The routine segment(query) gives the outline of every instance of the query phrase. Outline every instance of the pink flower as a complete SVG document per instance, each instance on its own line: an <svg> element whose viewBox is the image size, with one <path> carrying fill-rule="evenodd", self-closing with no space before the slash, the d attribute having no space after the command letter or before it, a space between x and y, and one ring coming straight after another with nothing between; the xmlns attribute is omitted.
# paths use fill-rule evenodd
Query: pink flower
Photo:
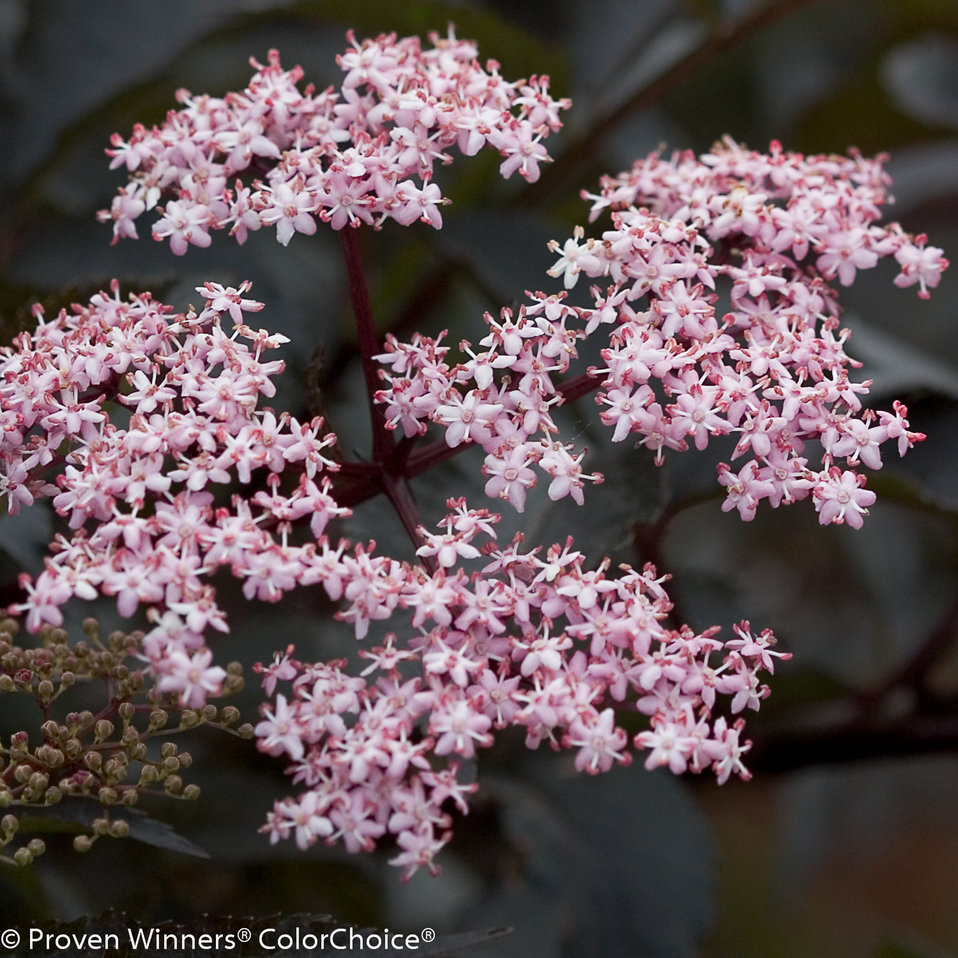
<svg viewBox="0 0 958 958"><path fill-rule="evenodd" d="M532 460L525 448L520 446L508 452L503 459L491 454L486 457L482 472L489 477L484 490L489 497L507 499L518 512L523 512L527 490L536 484L535 473L527 467Z"/></svg>
<svg viewBox="0 0 958 958"><path fill-rule="evenodd" d="M843 286L851 285L858 269L874 268L878 260L878 255L869 245L868 234L861 228L840 230L827 234L821 238L820 243L827 250L818 256L816 263L817 268L823 271L827 278L836 275Z"/></svg>
<svg viewBox="0 0 958 958"><path fill-rule="evenodd" d="M153 237L158 240L169 238L172 252L177 255L183 255L190 244L202 247L208 247L212 241L208 231L210 223L210 211L206 206L193 204L185 201L172 201L166 204L164 215L153 227Z"/></svg>
<svg viewBox="0 0 958 958"><path fill-rule="evenodd" d="M300 795L295 803L291 802L278 806L289 820L297 846L301 850L305 850L312 846L319 838L327 838L333 834L333 822L324 813L326 804L319 792L308 791Z"/></svg>
<svg viewBox="0 0 958 958"><path fill-rule="evenodd" d="M458 393L453 393L448 403L437 406L433 414L435 420L447 426L445 436L448 446L454 447L465 441L485 443L491 438L490 426L503 408L497 404L484 401L479 391L472 390L461 398Z"/></svg>
<svg viewBox="0 0 958 958"><path fill-rule="evenodd" d="M681 774L687 769L692 756L698 745L696 739L685 729L683 724L667 721L663 721L656 724L652 730L639 733L635 738L636 747L650 750L645 762L645 767L649 770L666 765L675 774Z"/></svg>
<svg viewBox="0 0 958 958"><path fill-rule="evenodd" d="M231 287L224 287L217 283L207 282L202 286L195 288L208 303L208 308L219 313L228 312L235 323L243 323L243 313L247 311L257 312L263 308L263 303L243 297L243 293L247 292L251 286L249 282L242 283L238 289Z"/></svg>
<svg viewBox="0 0 958 958"><path fill-rule="evenodd" d="M860 461L871 469L880 469L882 465L880 446L889 436L887 427L883 424L869 427L863 420L851 419L839 425L837 438L833 440L829 437L825 450L833 456L845 457L849 465Z"/></svg>
<svg viewBox="0 0 958 958"><path fill-rule="evenodd" d="M345 803L333 803L328 813L329 820L335 829L330 836L331 840L342 839L348 852L371 851L375 846L375 842L386 830L386 825L369 818L376 810L376 805L367 801L361 792L355 790L349 796Z"/></svg>
<svg viewBox="0 0 958 958"><path fill-rule="evenodd" d="M500 175L507 179L516 171L529 182L536 182L540 175L539 164L548 161L549 157L545 147L541 144L542 132L534 130L527 125L514 124L512 126L491 131L487 139L505 158L500 165Z"/></svg>
<svg viewBox="0 0 958 958"><path fill-rule="evenodd" d="M674 404L668 408L673 427L683 431L685 435L693 438L696 448L700 450L706 449L711 434L726 434L730 429L728 422L716 409L716 404L720 397L720 391L715 387L704 387L694 382L687 391L679 394Z"/></svg>
<svg viewBox="0 0 958 958"><path fill-rule="evenodd" d="M585 475L581 466L581 462L585 455L585 449L573 457L568 447L559 443L551 443L546 449L539 461L539 465L553 478L548 489L548 495L551 500L557 500L569 496L579 505L584 504L584 481L601 482L603 477L599 474Z"/></svg>
<svg viewBox="0 0 958 958"><path fill-rule="evenodd" d="M264 719L255 726L255 733L260 742L260 748L272 755L279 755L285 752L294 760L302 759L305 749L296 714L289 705L285 697L281 694L276 697L274 709L263 708Z"/></svg>
<svg viewBox="0 0 958 958"><path fill-rule="evenodd" d="M613 709L607 708L601 712L594 723L588 724L581 718L571 724L565 745L579 748L575 762L576 769L591 774L608 771L614 763L627 764L631 763L631 754L624 752L628 742L628 737L622 729L614 727L615 715Z"/></svg>
<svg viewBox="0 0 958 958"><path fill-rule="evenodd" d="M547 271L550 276L562 278L565 289L572 289L576 284L580 272L584 270L590 275L594 275L601 270L601 261L593 251L596 245L594 239L590 239L583 243L584 229L578 225L574 231L574 235L561 246L554 240L549 242L549 250L561 254L559 260Z"/></svg>
<svg viewBox="0 0 958 958"><path fill-rule="evenodd" d="M295 232L311 235L316 232L316 221L313 215L317 208L316 199L296 182L278 184L271 189L269 204L265 206L260 215L261 222L265 225L275 225L277 229L277 239L283 246L287 245Z"/></svg>
<svg viewBox="0 0 958 958"><path fill-rule="evenodd" d="M448 691L432 710L429 728L431 734L437 736L436 744L434 750L437 755L444 755L454 752L465 758L474 758L476 745L487 748L492 742L492 737L488 731L492 723L490 717L475 710L468 699L454 696Z"/></svg>
<svg viewBox="0 0 958 958"><path fill-rule="evenodd" d="M398 855L389 860L390 864L403 869L401 879L408 882L420 867L426 867L434 877L440 873L440 867L434 862L434 858L452 835L448 833L440 839L436 838L432 829L412 831L406 829L397 836L397 844L402 850Z"/></svg>
<svg viewBox="0 0 958 958"><path fill-rule="evenodd" d="M99 218L103 221L113 221L113 244L117 243L121 238L138 239L138 235L134 221L146 210L146 204L142 199L121 188L115 198L109 211L102 211Z"/></svg>
<svg viewBox="0 0 958 958"><path fill-rule="evenodd" d="M896 251L895 257L902 268L894 281L896 286L905 288L919 283L919 295L923 300L929 297L928 289L938 287L943 271L948 267L948 261L942 256L942 250L936 247L925 247L925 236L919 236L914 243L905 243Z"/></svg>
<svg viewBox="0 0 958 958"><path fill-rule="evenodd" d="M868 513L868 508L876 501L876 494L863 488L865 477L848 470L842 471L837 467L833 467L823 476L815 487L813 493L821 524L839 524L846 523L856 529L861 528L864 518Z"/></svg>
<svg viewBox="0 0 958 958"><path fill-rule="evenodd" d="M732 473L730 467L723 463L718 464L719 482L727 488L726 498L722 506L723 512L736 508L742 519L747 522L754 518L759 502L764 498L770 497L776 491L772 483L760 477L760 471L756 460L751 460L736 474Z"/></svg>
<svg viewBox="0 0 958 958"><path fill-rule="evenodd" d="M220 694L226 674L225 670L218 666L211 665L212 650L206 649L190 654L180 650L173 650L164 657L162 668L159 672L156 685L159 691L166 693L175 693L180 704L188 708L200 708L208 697L214 697Z"/></svg>

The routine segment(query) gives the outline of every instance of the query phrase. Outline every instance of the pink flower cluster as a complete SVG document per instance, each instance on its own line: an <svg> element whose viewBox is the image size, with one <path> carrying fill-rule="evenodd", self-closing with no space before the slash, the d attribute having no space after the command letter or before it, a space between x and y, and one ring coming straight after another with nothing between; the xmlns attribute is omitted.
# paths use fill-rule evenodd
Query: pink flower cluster
<svg viewBox="0 0 958 958"><path fill-rule="evenodd" d="M463 342L468 358L452 366L441 343L419 335L406 345L390 339L383 357L388 385L376 398L386 405L387 424L410 435L425 431L430 420L443 426L448 445L477 441L486 451L487 492L522 508L527 491L536 481L534 464L550 476L549 497L571 495L581 504L584 481L602 478L582 471L583 454L558 440L550 408L597 386L602 419L618 442L629 438L651 450L660 464L666 450L705 449L715 437L734 437L731 460L747 457L739 467L720 462L717 475L727 494L723 507L750 521L763 499L773 507L811 497L822 524L846 523L858 529L874 499L861 468L880 469L883 443L893 442L901 456L922 434L910 431L906 408L898 402L887 412L862 406L871 381L856 382L849 373L858 365L843 349L849 331L839 328L839 302L834 280L847 287L858 272L891 255L899 262L898 286L918 285L920 296L937 285L947 264L940 250L892 225L877 224L886 181L880 160L784 154L776 143L766 155L726 141L700 159L684 153L665 161L654 153L620 177L604 179L600 194L583 194L593 201L592 219L611 209L612 225L597 238L587 238L580 226L564 244L550 244L561 256L549 272L571 290L582 275L606 284L591 287L592 305L572 308L562 294L534 294L531 304L486 319L490 330L477 354ZM603 334L602 367L588 370L590 381L563 379L581 339Z"/></svg>
<svg viewBox="0 0 958 958"><path fill-rule="evenodd" d="M138 125L128 141L114 135L111 166L127 168L131 179L99 219L113 223L114 239L137 236L135 219L156 206L160 214L152 229L155 240L169 240L174 253L183 254L189 245L209 246L213 230L227 229L242 244L250 231L275 226L278 241L286 245L295 232L314 234L317 218L337 229L362 223L379 226L387 217L407 225L419 220L441 228L441 206L447 201L432 178L435 163L451 163L450 148L471 156L487 145L502 154L501 175L519 174L531 182L539 177L539 165L549 159L543 140L560 126L559 114L570 102L551 98L544 75L511 83L500 76L495 61L480 66L474 43L456 39L451 28L447 37L431 36L432 48L423 49L418 37L381 36L359 42L349 33L350 48L337 59L346 76L340 91L297 88L304 72L299 67L284 72L274 49L266 66L252 62L257 71L244 91L219 98L180 91L181 110L170 113L163 125L149 129Z"/></svg>
<svg viewBox="0 0 958 958"><path fill-rule="evenodd" d="M870 383L853 380L836 290L887 256L900 264L895 282L927 296L948 264L939 250L879 219L887 184L880 160L752 152L728 140L703 157L651 155L592 194L592 220L609 211L612 223L596 239L577 226L550 272L565 288L491 317L477 347L464 340L456 360L440 334L376 344L370 317L357 315L367 384L382 375L373 427L379 450L397 451L386 429L402 431L404 458L357 464L334 458L320 418L307 423L264 406L283 363L264 356L286 339L248 326L243 315L262 308L238 289L206 283L203 310L177 313L145 294L122 301L116 289L39 324L0 352L0 489L12 513L46 496L69 525L16 608L31 630L62 622L62 605L74 598L114 597L121 617L144 616L146 665L158 690L194 707L219 693L225 674L207 645L207 632L229 629L211 579L224 568L242 581L245 597L274 603L294 588L319 585L359 640L372 640L361 675L349 674L347 662L301 663L291 647L260 669L269 698L256 732L261 750L286 758L300 793L277 802L265 828L272 840L343 842L353 852L392 839L404 878L427 866L449 839L452 807L466 813L474 784L460 780L460 765L507 727L521 727L528 745L574 750L576 768L592 775L632 760L631 744L652 767L746 777L742 711L758 708L774 665L773 636L741 622L728 642L671 622L672 605L656 570L589 564L571 540L548 549L496 542L497 515L452 497L437 532L423 528L410 498L390 497L415 540L416 557L394 558L329 534L329 522L372 491L391 491L441 458L474 443L482 448L486 494L523 511L529 490L545 475L550 498L584 502L586 452L563 440L554 409L593 391L614 441L633 440L656 457L723 439L732 462L717 466L727 509L751 520L758 507L811 499L822 522L860 526L873 500L861 469L880 469L885 442L904 452L922 436L910 430L904 405L876 412L862 404ZM347 75L339 92L297 89L301 70L283 71L274 52L244 91L221 99L183 95L163 126L113 140L113 166L126 166L131 180L101 218L113 222L114 238L136 236L135 219L169 196L152 231L178 254L225 228L242 243L249 231L275 225L280 243L317 228L441 221L433 166L489 145L503 156L501 172L535 180L566 101L551 99L545 77L510 84L451 33L423 51L417 38L354 41L338 61ZM571 374L582 343L595 336L602 366ZM616 709L645 715L646 728L630 737L616 722ZM572 292L583 275L594 283L579 306ZM430 446L416 446L431 429L442 435Z"/></svg>
<svg viewBox="0 0 958 958"><path fill-rule="evenodd" d="M262 356L285 339L245 325L244 314L262 307L239 290L208 284L197 289L207 302L203 311L178 314L144 294L122 301L115 289L48 321L37 309L38 326L0 353L4 427L0 463L11 513L45 495L73 533L57 536L40 575L20 577L27 599L13 608L33 630L62 623L62 605L75 598L114 597L121 617L143 614L152 625L142 645L156 689L193 708L219 693L225 673L206 644L206 632L229 629L210 579L223 567L242 580L246 598L275 602L292 588L320 584L360 640L398 615L407 617L407 634L387 633L382 645L362 654L372 663L360 676L347 676L343 663L302 664L287 654L262 670L271 696L278 680L292 680L292 698L279 695L256 730L265 751L290 757L292 777L307 790L276 805L267 828L274 839L293 835L302 847L321 837L360 851L389 831L402 849L394 860L407 877L423 864L435 870L434 856L449 838L448 797L463 811L473 786L460 783L455 758L471 758L507 725L524 728L528 745L575 749L578 769L594 774L631 760L626 733L614 724L613 705L634 707L649 717L649 729L633 737L634 746L648 751L647 766L745 776L742 724L711 713L722 695L732 715L757 706L767 692L758 673L772 670L772 635L752 636L744 622L729 643L664 624L672 605L652 568L608 577L606 562L591 571L571 545L523 551L521 537L502 550L495 546L496 515L454 499L438 533L420 530L422 564L400 561L325 535L329 519L349 512L336 504L328 473L337 470L319 419L306 424L257 404L283 366ZM235 322L232 335L222 327L228 315ZM236 492L255 481L256 493Z"/></svg>
<svg viewBox="0 0 958 958"><path fill-rule="evenodd" d="M273 378L284 366L262 355L287 340L244 325L242 313L262 308L239 291L208 284L198 290L207 302L201 313L176 314L146 294L121 301L117 288L48 322L37 308L38 327L0 352L0 388L4 425L0 440L0 487L13 514L39 496L52 496L55 511L70 522L71 538L58 533L43 571L33 580L20 576L27 599L13 608L32 630L63 623L61 607L72 598L115 597L119 615L132 618L142 607L153 624L142 644L159 691L177 694L182 705L198 707L220 691L225 671L213 663L204 633L228 628L209 578L222 566L243 580L246 597L277 602L288 589L321 578L325 558L317 543L331 517L347 513L332 499L327 471L337 467L325 454L334 437L320 435L322 420L302 423L287 415L256 409L260 395L274 395ZM293 524L308 520L313 543L297 547L286 541ZM249 496L220 490L251 484L254 473L265 474L264 488ZM221 325L226 314L235 320L232 336Z"/></svg>
<svg viewBox="0 0 958 958"><path fill-rule="evenodd" d="M467 341L461 345L470 358L453 366L446 361L449 349L438 341L418 333L408 345L387 335L386 352L376 358L384 365L383 378L389 387L376 393L376 401L385 405L387 428L401 428L408 438L426 432L430 421L443 425L446 444L451 448L478 442L487 453L482 472L489 478L484 489L490 497L508 500L515 509L523 512L527 491L538 482L533 465L550 477L548 494L553 501L569 496L582 505L585 481L601 482L601 475L584 473L581 464L584 454L556 438L558 431L550 410L564 399L553 378L566 372L576 354L575 341L582 337L578 311L566 306L562 296L540 296L534 304L521 306L516 314L504 309L499 321L486 317L491 332L479 342L483 350L475 354Z"/></svg>
<svg viewBox="0 0 958 958"><path fill-rule="evenodd" d="M387 620L397 611L413 612L405 638L388 631L382 645L359 654L371 662L359 677L347 675L344 662L305 664L292 659L292 648L263 670L270 695L279 680L292 682L291 698L281 693L255 730L264 750L290 759L289 773L305 790L276 804L266 827L273 841L292 837L304 849L318 840L343 841L349 851L370 851L381 837L391 834L400 851L392 860L408 879L422 865L436 872L435 856L451 836L445 804L450 797L461 812L468 811L466 796L478 786L461 782L458 758L469 759L493 742L495 732L511 726L524 729L528 746L574 749L576 769L593 775L630 762L629 737L616 723L614 707L630 707L649 717L650 728L633 736L633 746L647 751L646 767L668 766L674 773L712 769L721 784L734 774L748 778L742 759L750 744L739 737L745 723L711 715L721 696L731 714L757 708L768 691L758 673L773 670L774 639L768 631L754 636L743 622L727 644L715 639L715 629L699 634L665 625L672 606L654 570L625 568L617 578L606 575L608 562L586 571L583 555L567 545L524 551L520 537L503 549L493 548L495 514L469 508L464 500L449 500L443 535L429 535L419 553L439 558L436 571L356 554L367 565L362 577L353 572L342 593L365 601L356 634L365 633L367 618Z"/></svg>

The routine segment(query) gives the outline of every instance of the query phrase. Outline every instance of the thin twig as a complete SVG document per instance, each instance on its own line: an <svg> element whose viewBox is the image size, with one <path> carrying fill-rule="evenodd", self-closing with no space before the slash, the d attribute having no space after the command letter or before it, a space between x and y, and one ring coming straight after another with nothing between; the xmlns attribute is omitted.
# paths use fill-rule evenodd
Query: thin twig
<svg viewBox="0 0 958 958"><path fill-rule="evenodd" d="M865 726L845 725L799 732L776 734L764 733L755 740L745 761L752 772L783 773L818 765L834 765L888 758L951 753L958 751L958 714L946 715L915 715L889 722L876 723Z"/></svg>
<svg viewBox="0 0 958 958"><path fill-rule="evenodd" d="M862 695L859 703L863 717L878 710L890 694L902 688L912 689L919 697L928 690L929 673L955 644L958 633L958 599L947 608L941 619L929 632L924 641L899 667L878 686Z"/></svg>
<svg viewBox="0 0 958 958"><path fill-rule="evenodd" d="M397 476L387 473L383 473L383 487L387 497L397 513L414 545L418 548L425 543L419 530L422 525L421 518L407 479L403 476ZM438 565L433 557L420 557L423 564L430 573L436 572Z"/></svg>
<svg viewBox="0 0 958 958"><path fill-rule="evenodd" d="M349 293L356 322L361 361L366 387L372 430L373 445L372 460L381 463L388 459L394 448L393 435L386 427L382 409L375 401L374 397L380 386L378 367L373 357L383 351L375 327L356 230L348 227L338 230L346 265Z"/></svg>
<svg viewBox="0 0 958 958"><path fill-rule="evenodd" d="M724 54L749 38L779 21L808 7L834 0L772 0L750 14L731 22L722 22L697 46L666 70L606 114L599 115L589 127L579 135L561 155L561 163L555 163L542 178L538 186L526 191L518 201L523 206L537 205L567 188L571 181L580 177L583 169L593 163L600 145L613 133L624 120L655 105L693 76Z"/></svg>

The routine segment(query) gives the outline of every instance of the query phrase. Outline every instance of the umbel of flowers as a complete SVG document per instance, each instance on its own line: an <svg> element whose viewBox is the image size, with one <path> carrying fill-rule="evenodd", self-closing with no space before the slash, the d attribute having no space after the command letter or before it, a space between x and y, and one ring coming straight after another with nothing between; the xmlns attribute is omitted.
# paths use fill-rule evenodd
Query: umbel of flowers
<svg viewBox="0 0 958 958"><path fill-rule="evenodd" d="M244 91L219 98L179 91L183 109L171 113L160 128L137 127L127 141L115 135L111 166L125 166L132 177L100 219L113 222L114 238L137 237L135 219L156 206L162 214L152 226L155 239L168 239L174 252L182 255L188 245L209 246L212 231L228 228L241 244L252 230L275 227L278 241L286 245L295 232L314 234L319 219L336 229L391 220L407 225L419 220L441 228L440 208L446 201L432 178L433 166L452 162L451 149L470 156L487 146L502 154L501 175L519 174L533 182L548 155L542 140L560 127L559 113L571 103L550 97L547 76L509 83L500 76L495 61L480 65L474 43L455 39L451 31L447 39L432 36L433 47L424 50L418 38L381 37L360 43L349 33L350 48L337 59L345 75L340 91L297 88L303 70L283 71L275 49ZM245 186L240 176L249 172L256 177Z"/></svg>
<svg viewBox="0 0 958 958"><path fill-rule="evenodd" d="M259 668L268 699L256 731L260 749L286 759L297 793L276 803L264 828L273 840L342 842L349 851L367 851L388 838L405 878L434 862L477 784L464 782L459 767L508 727L522 728L528 745L571 750L578 770L597 774L643 751L646 766L747 778L742 712L759 708L776 655L773 635L740 622L729 640L673 622L665 575L582 555L571 540L549 546L497 539L497 512L449 491L438 530L424 528L407 482L447 456L478 444L489 499L522 512L529 489L543 479L550 497L584 504L586 484L602 480L554 421L555 407L593 392L614 441L630 440L656 459L731 435L731 461L717 465L725 506L751 521L763 500L772 508L809 498L822 522L860 526L873 500L863 470L880 468L887 443L903 454L916 440L903 406L869 410L839 323L839 288L886 256L899 262L897 282L927 295L947 265L939 250L879 219L887 184L880 159L751 152L728 139L704 157L651 155L585 197L608 225L593 237L577 226L549 273L564 286L486 319L476 341L453 347L421 332L407 342L375 336L351 227L423 221L438 229L443 198L431 177L434 164L490 146L502 156L501 173L535 180L566 101L552 99L544 76L510 83L451 32L425 50L416 38L349 41L341 90L300 89L301 70L283 71L274 53L242 92L218 98L180 93L181 107L154 129L139 128L108 151L131 177L102 219L113 222L114 238L136 236L136 218L155 209L154 235L180 253L224 230L243 243L251 231L275 226L281 244L326 222L342 236L372 416L374 453L362 464L345 459L328 424L269 408L284 337L249 326L249 287L200 286L204 308L180 313L142 293L122 298L116 287L23 333L0 357L3 422L0 486L12 513L46 496L67 522L39 575L21 579L26 598L14 608L31 630L60 625L65 602L113 595L121 617L143 616L149 625L138 652L158 694L193 709L221 693L225 677L208 640L229 627L212 581L223 568L242 581L247 599L276 602L294 588L320 585L362 645L366 666L355 675L345 661L303 662L290 647ZM387 494L414 542L407 555L395 557L331 533L354 505L379 491ZM575 369L581 342L598 337L602 367ZM646 727L630 737L615 721L619 710L639 711ZM592 283L585 305L571 305L568 291L584 278Z"/></svg>

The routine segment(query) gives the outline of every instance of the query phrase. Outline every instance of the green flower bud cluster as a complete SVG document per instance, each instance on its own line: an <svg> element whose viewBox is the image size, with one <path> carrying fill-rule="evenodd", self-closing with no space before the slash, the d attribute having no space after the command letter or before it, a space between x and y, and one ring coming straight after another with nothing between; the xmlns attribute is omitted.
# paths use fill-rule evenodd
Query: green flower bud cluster
<svg viewBox="0 0 958 958"><path fill-rule="evenodd" d="M199 797L199 786L185 783L181 773L192 766L192 756L169 737L205 726L221 729L243 738L252 738L253 726L239 723L240 711L232 705L220 707L210 703L197 710L179 705L176 695L164 696L154 689L149 675L144 675L140 653L142 633L114 632L102 638L96 619L84 621L85 640L71 644L64 629L45 627L37 647L23 648L15 643L20 624L11 618L0 620L0 696L18 695L34 700L38 717L34 727L14 730L0 729L0 861L27 866L46 848L38 837L23 841L21 816L43 807L45 817L59 817L50 807L63 802L97 802L104 810L74 838L74 849L86 852L100 837L125 837L129 831L128 821L109 817L110 806L135 806L141 794L158 794L187 800ZM235 694L243 688L242 666L232 662L223 685L223 695ZM70 711L76 703L87 707Z"/></svg>

